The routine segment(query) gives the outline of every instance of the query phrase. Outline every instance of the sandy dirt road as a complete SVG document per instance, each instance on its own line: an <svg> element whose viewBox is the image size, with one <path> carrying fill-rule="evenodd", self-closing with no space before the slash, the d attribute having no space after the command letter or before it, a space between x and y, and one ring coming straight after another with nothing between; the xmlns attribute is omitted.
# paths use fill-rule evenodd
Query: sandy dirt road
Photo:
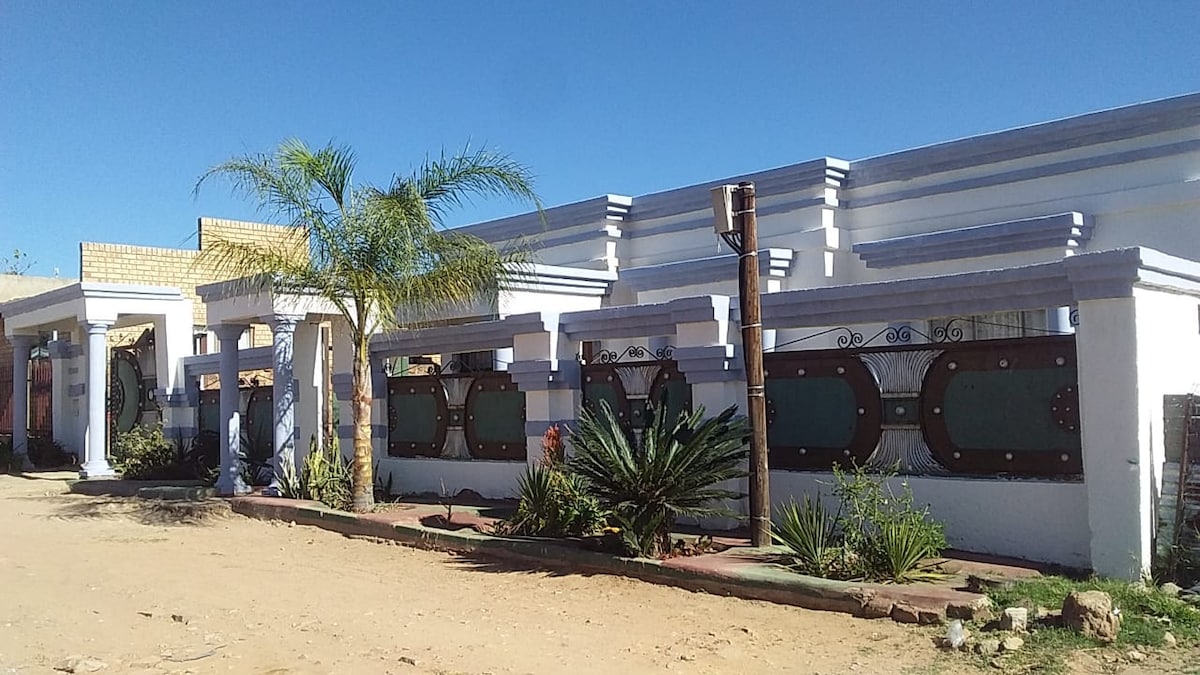
<svg viewBox="0 0 1200 675"><path fill-rule="evenodd" d="M180 511L143 500L66 495L63 481L0 476L0 673L50 673L74 656L76 673L103 666L99 672L295 674L344 673L606 673L947 673L965 669L940 657L931 645L932 630L689 592L611 576L559 575L508 569L484 561L349 538L317 529L245 519L218 507L182 520Z"/></svg>

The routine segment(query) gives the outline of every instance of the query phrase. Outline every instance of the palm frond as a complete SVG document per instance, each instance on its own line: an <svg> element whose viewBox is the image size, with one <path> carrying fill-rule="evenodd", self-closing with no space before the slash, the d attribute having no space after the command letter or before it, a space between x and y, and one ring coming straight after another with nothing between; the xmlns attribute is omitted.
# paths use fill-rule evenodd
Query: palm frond
<svg viewBox="0 0 1200 675"><path fill-rule="evenodd" d="M526 167L506 155L482 149L473 150L467 145L460 154L448 155L444 149L436 159L429 158L410 176L396 179L388 193L400 196L417 196L426 207L429 219L440 227L447 212L471 202L475 197L512 199L519 202L532 202L541 212L541 204L534 190L534 176Z"/></svg>
<svg viewBox="0 0 1200 675"><path fill-rule="evenodd" d="M346 146L336 147L331 143L313 152L302 140L292 138L285 141L280 145L278 152L279 166L285 170L293 170L299 172L307 182L319 185L330 198L343 210L348 199L351 179L356 162L356 157L352 150Z"/></svg>
<svg viewBox="0 0 1200 675"><path fill-rule="evenodd" d="M315 150L293 138L282 143L273 152L236 157L210 168L197 180L196 189L216 176L228 179L235 190L254 200L260 209L282 217L298 231L296 242L270 244L206 240L201 260L250 289L264 289L319 296L335 304L347 321L355 347L355 372L365 372L369 335L386 325L419 325L448 310L481 301L493 303L504 278L516 278L532 254L520 246L500 250L475 236L441 229L443 211L478 197L503 197L534 203L541 211L529 170L506 156L480 150L427 161L409 178L395 180L387 190L351 183L357 157L349 148L328 144ZM370 464L355 467L355 495L371 495ZM356 447L356 462L370 457L369 448ZM356 413L355 424L370 424Z"/></svg>

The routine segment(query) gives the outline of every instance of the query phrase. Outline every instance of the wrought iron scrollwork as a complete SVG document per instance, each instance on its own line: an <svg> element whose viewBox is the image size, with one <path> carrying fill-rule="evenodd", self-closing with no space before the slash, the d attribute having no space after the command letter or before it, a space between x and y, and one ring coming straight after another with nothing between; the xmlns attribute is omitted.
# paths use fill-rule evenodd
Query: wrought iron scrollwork
<svg viewBox="0 0 1200 675"><path fill-rule="evenodd" d="M943 326L935 327L932 332L932 342L944 343L947 342L958 342L962 341L964 334L963 328L959 323L964 320L957 317L951 319Z"/></svg>
<svg viewBox="0 0 1200 675"><path fill-rule="evenodd" d="M491 371L491 369L474 367L458 359L441 364L421 362L417 363L410 363L407 368L396 370L386 370L385 372L389 377L404 376L464 375Z"/></svg>
<svg viewBox="0 0 1200 675"><path fill-rule="evenodd" d="M614 364L627 359L634 360L670 360L673 356L673 346L666 346L652 350L643 346L633 345L618 353L612 350L600 350L593 357L590 363L595 364Z"/></svg>

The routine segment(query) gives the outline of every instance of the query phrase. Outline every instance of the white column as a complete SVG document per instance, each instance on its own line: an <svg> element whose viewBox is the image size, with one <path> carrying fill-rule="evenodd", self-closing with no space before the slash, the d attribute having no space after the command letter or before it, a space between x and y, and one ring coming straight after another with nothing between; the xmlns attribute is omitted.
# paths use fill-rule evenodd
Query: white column
<svg viewBox="0 0 1200 675"><path fill-rule="evenodd" d="M279 497L284 467L289 466L298 472L295 462L295 402L297 391L293 369L294 336L297 324L304 317L292 315L275 315L270 321L273 334L273 393L274 403L273 456L273 479L265 494Z"/></svg>
<svg viewBox="0 0 1200 675"><path fill-rule="evenodd" d="M1060 307L1050 308L1047 312L1047 329L1056 333L1075 333L1075 328L1071 320L1072 309L1065 305Z"/></svg>
<svg viewBox="0 0 1200 675"><path fill-rule="evenodd" d="M324 376L325 347L319 323L305 321L297 325L293 345L293 367L297 387L295 411L297 434L295 452L295 460L298 466L302 465L314 440L318 448L324 448L323 438L325 415L325 398L326 394Z"/></svg>
<svg viewBox="0 0 1200 675"><path fill-rule="evenodd" d="M167 438L173 440L182 432L194 436L195 409L188 404L183 358L193 354L193 314L191 300L185 300L173 304L154 320L155 342L154 346L157 394L163 397L159 400L162 409L164 430Z"/></svg>
<svg viewBox="0 0 1200 675"><path fill-rule="evenodd" d="M221 467L216 486L219 495L226 496L247 494L251 491L242 478L240 455L239 374L240 370L238 342L247 325L220 324L212 328L219 340L220 417L221 425L220 451Z"/></svg>
<svg viewBox="0 0 1200 675"><path fill-rule="evenodd" d="M80 470L80 478L91 478L110 477L116 475L107 460L107 438L108 426L107 409L108 379L107 372L109 357L107 334L110 323L99 321L89 321L84 325L87 335L87 380L86 384L87 416L87 431L85 443L85 460Z"/></svg>
<svg viewBox="0 0 1200 675"><path fill-rule="evenodd" d="M1137 328L1134 297L1080 301L1079 305L1080 329L1076 336L1084 472L1091 539L1091 567L1100 575L1135 580L1150 565L1152 532L1150 526L1152 511L1149 489L1150 455L1143 448L1139 438L1144 420L1139 417Z"/></svg>
<svg viewBox="0 0 1200 675"><path fill-rule="evenodd" d="M12 467L27 471L34 468L28 456L29 384L28 375L31 350L38 337L29 335L11 335L9 340L13 348L12 436Z"/></svg>

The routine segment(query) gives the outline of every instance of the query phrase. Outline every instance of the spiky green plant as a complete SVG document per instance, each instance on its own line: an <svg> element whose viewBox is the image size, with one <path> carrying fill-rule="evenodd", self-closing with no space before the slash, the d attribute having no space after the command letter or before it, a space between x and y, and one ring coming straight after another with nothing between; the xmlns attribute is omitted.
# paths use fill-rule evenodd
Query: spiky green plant
<svg viewBox="0 0 1200 675"><path fill-rule="evenodd" d="M545 463L528 467L519 480L519 503L515 513L497 526L497 533L554 537L593 535L604 526L606 513L596 498L589 493L585 482L581 477L566 470L562 466Z"/></svg>
<svg viewBox="0 0 1200 675"><path fill-rule="evenodd" d="M887 519L877 525L873 544L870 548L871 565L877 577L895 583L905 583L943 578L943 574L921 567L922 561L939 554L940 550L929 531L929 524L919 512L904 516Z"/></svg>
<svg viewBox="0 0 1200 675"><path fill-rule="evenodd" d="M836 519L829 516L822 504L820 498L813 499L807 494L799 505L793 499L781 509L778 523L771 536L778 542L786 546L794 553L795 567L804 573L824 577L829 576L830 568L830 551L836 544L835 531Z"/></svg>
<svg viewBox="0 0 1200 675"><path fill-rule="evenodd" d="M200 259L230 279L239 279L246 289L315 295L329 301L341 315L353 343L352 402L354 433L353 472L353 509L366 512L374 506L370 433L372 392L368 349L370 336L382 327L416 328L450 309L493 299L504 280L520 274L530 255L527 246L517 245L502 251L471 234L445 229L444 218L448 211L477 197L505 197L539 206L529 170L506 156L479 150L427 159L412 174L395 178L385 188L351 182L357 158L349 148L329 145L313 150L299 140L287 140L272 152L239 156L214 166L201 176L196 187L213 177L224 177L265 211L295 227L297 236L279 241L242 241L208 236Z"/></svg>
<svg viewBox="0 0 1200 675"><path fill-rule="evenodd" d="M636 447L606 402L601 401L599 413L581 409L578 428L569 434L574 456L568 461L571 470L586 479L589 489L626 529L632 529L633 554L651 556L665 554L671 547L670 532L678 517L737 516L722 505L723 500L742 498L740 493L717 487L719 483L748 475L742 464L748 454L749 428L744 418L736 416L736 405L707 420L703 406L669 421L668 415L654 415L652 423L644 432L640 447Z"/></svg>
<svg viewBox="0 0 1200 675"><path fill-rule="evenodd" d="M310 451L306 456L301 467L297 470L290 458L286 459L281 468L280 490L282 496L286 498L318 501L335 509L345 510L352 507L352 463L341 455L336 439L322 448L318 448L314 438L310 442Z"/></svg>

